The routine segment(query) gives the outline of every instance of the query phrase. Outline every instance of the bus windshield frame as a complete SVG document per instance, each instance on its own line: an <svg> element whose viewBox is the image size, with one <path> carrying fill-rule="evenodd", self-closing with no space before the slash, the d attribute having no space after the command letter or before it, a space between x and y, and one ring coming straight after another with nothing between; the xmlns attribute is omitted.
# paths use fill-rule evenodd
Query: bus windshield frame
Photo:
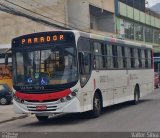
<svg viewBox="0 0 160 138"><path fill-rule="evenodd" d="M31 93L37 92L40 93L44 91L49 92L55 92L63 89L64 90L74 86L78 81L78 69L77 54L76 45L75 41L68 41L67 43L65 42L58 42L33 45L32 44L24 46L17 46L17 43L16 43L12 45L13 61L13 86L15 90L24 92Z"/></svg>

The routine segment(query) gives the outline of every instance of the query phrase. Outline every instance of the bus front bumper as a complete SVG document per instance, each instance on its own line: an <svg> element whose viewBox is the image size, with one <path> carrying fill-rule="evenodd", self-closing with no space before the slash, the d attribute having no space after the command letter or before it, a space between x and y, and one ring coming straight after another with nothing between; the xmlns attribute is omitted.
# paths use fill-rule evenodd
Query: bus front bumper
<svg viewBox="0 0 160 138"><path fill-rule="evenodd" d="M20 114L30 114L47 115L51 115L61 113L76 113L81 112L80 102L79 101L77 97L74 98L70 101L65 102L61 103L56 101L56 102L40 103L33 103L29 102L25 103L19 103L13 99L13 108L15 112L15 113ZM39 106L43 107L47 107L44 109L42 108L37 110L37 107L41 107Z"/></svg>

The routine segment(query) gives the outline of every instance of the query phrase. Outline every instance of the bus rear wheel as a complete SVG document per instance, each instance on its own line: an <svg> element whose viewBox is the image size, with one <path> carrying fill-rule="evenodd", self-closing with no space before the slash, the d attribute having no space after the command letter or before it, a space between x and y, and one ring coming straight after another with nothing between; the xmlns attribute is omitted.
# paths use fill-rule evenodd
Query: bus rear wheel
<svg viewBox="0 0 160 138"><path fill-rule="evenodd" d="M138 104L140 99L140 94L139 89L136 85L134 92L134 97L133 104L136 105Z"/></svg>
<svg viewBox="0 0 160 138"><path fill-rule="evenodd" d="M93 103L93 110L91 112L91 117L96 118L100 116L101 114L102 105L102 101L98 93L96 93L94 94Z"/></svg>
<svg viewBox="0 0 160 138"><path fill-rule="evenodd" d="M36 119L37 117L38 121L43 122L47 121L49 117L47 116L37 116L36 114Z"/></svg>

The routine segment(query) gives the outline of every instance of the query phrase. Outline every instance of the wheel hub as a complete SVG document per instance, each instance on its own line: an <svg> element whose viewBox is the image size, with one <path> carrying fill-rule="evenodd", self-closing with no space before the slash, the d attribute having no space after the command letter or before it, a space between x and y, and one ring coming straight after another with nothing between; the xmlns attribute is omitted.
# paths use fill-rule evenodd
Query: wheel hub
<svg viewBox="0 0 160 138"><path fill-rule="evenodd" d="M0 98L2 99L0 101L2 105L6 104L7 102L8 101L4 98Z"/></svg>

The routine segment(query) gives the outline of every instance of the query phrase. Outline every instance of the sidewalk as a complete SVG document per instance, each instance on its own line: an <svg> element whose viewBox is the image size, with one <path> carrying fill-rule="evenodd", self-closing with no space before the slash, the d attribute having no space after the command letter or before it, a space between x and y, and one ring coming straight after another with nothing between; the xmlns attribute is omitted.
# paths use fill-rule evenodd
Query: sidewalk
<svg viewBox="0 0 160 138"><path fill-rule="evenodd" d="M0 124L3 123L16 120L17 119L21 119L26 117L29 115L18 114L14 113L13 109L13 105L12 104L10 105L0 105Z"/></svg>

